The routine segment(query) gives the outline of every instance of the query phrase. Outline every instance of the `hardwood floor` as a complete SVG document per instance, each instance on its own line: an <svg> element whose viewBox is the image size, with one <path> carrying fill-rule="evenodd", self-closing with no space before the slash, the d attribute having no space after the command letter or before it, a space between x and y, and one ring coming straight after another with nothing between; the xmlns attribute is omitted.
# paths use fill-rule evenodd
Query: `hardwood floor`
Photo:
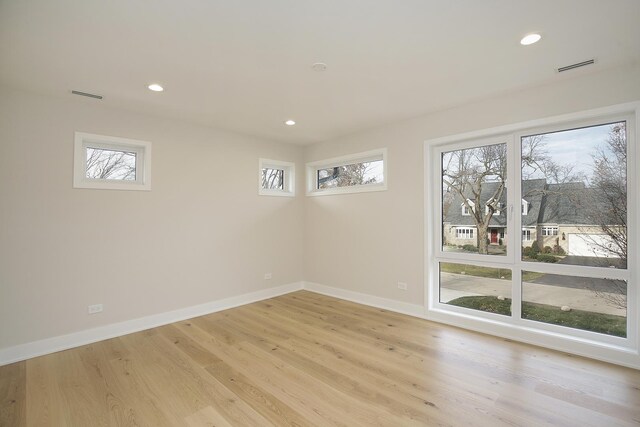
<svg viewBox="0 0 640 427"><path fill-rule="evenodd" d="M304 291L126 336L5 366L0 368L0 426L282 426L333 425L342 426L611 426L640 424L640 372L445 326Z"/></svg>

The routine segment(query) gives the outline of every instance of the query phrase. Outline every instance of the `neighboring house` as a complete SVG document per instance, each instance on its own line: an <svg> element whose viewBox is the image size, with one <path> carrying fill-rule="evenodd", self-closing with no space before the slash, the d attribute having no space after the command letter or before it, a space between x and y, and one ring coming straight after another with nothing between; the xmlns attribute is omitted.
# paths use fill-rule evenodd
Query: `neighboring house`
<svg viewBox="0 0 640 427"><path fill-rule="evenodd" d="M535 179L522 182L522 192L524 196L520 204L522 219L521 239L523 247L531 246L536 240L540 248L547 246L552 247L557 244L569 255L586 256L616 256L605 248L613 244L610 237L604 234L601 227L597 224L590 223L587 209L593 209L594 198L591 191L583 182L560 184L548 184L545 179ZM460 245L471 244L477 247L477 230L472 213L458 194L443 213L443 236L445 245ZM507 212L506 194L498 205L500 210L494 213L488 226L488 237L490 245L501 245L506 243L507 231ZM492 195L499 183L483 183L483 194ZM489 210L486 206L490 201L488 196L480 201L486 214ZM472 201L467 199L472 209L476 209Z"/></svg>

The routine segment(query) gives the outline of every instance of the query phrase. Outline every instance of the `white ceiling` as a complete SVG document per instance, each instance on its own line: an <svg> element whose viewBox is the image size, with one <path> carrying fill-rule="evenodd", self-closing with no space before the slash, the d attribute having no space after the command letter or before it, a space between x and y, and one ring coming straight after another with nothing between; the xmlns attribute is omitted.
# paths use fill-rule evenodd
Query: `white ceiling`
<svg viewBox="0 0 640 427"><path fill-rule="evenodd" d="M270 139L304 144L325 140L461 104L507 91L640 60L640 0L623 0L219 0L0 0L0 83L67 97L72 89L104 95L103 104L196 122ZM592 58L597 59L597 65L559 75L555 68ZM541 43L527 47L519 46L520 37L534 30L544 35ZM153 81L165 85L164 93L152 93L145 87ZM316 62L328 63L327 72L314 72L311 67ZM299 124L290 128L282 122L291 117Z"/></svg>

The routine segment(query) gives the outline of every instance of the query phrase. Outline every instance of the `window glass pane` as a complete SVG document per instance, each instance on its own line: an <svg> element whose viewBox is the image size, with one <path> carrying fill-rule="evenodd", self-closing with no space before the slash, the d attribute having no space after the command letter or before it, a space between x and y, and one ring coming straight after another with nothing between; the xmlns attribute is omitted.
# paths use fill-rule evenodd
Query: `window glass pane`
<svg viewBox="0 0 640 427"><path fill-rule="evenodd" d="M442 153L441 171L443 196L442 203L442 226L443 250L451 252L466 252L493 255L507 255L507 220L506 209L507 203L506 178L506 144L491 145Z"/></svg>
<svg viewBox="0 0 640 427"><path fill-rule="evenodd" d="M113 180L136 181L136 152L120 151L86 147L86 178L97 179Z"/></svg>
<svg viewBox="0 0 640 427"><path fill-rule="evenodd" d="M440 263L440 302L452 305L474 309L498 314L511 315L511 270L454 263Z"/></svg>
<svg viewBox="0 0 640 427"><path fill-rule="evenodd" d="M556 262L576 265L627 268L627 149L626 122L614 123L523 137L521 141L522 159L522 187L523 203L527 203L527 213L522 210L522 226L531 230L531 240L522 239L522 257L524 261L545 262Z"/></svg>
<svg viewBox="0 0 640 427"><path fill-rule="evenodd" d="M375 160L377 161L355 163L347 165L320 169L317 170L317 188L322 189L382 183L384 182L383 164L383 160Z"/></svg>
<svg viewBox="0 0 640 427"><path fill-rule="evenodd" d="M526 319L621 337L626 337L627 295L627 282L622 280L616 280L552 274L547 274L523 271L522 276L523 286L522 317Z"/></svg>
<svg viewBox="0 0 640 427"><path fill-rule="evenodd" d="M262 189L277 189L284 190L284 170L278 169L266 168L262 168Z"/></svg>

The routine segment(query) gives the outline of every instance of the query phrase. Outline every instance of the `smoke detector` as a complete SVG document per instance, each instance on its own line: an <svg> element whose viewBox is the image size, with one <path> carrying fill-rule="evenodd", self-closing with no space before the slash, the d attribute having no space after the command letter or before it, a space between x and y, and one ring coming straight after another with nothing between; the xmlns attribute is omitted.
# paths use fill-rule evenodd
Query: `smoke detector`
<svg viewBox="0 0 640 427"><path fill-rule="evenodd" d="M312 69L317 72L323 72L327 70L327 64L321 62L317 62L312 65Z"/></svg>

